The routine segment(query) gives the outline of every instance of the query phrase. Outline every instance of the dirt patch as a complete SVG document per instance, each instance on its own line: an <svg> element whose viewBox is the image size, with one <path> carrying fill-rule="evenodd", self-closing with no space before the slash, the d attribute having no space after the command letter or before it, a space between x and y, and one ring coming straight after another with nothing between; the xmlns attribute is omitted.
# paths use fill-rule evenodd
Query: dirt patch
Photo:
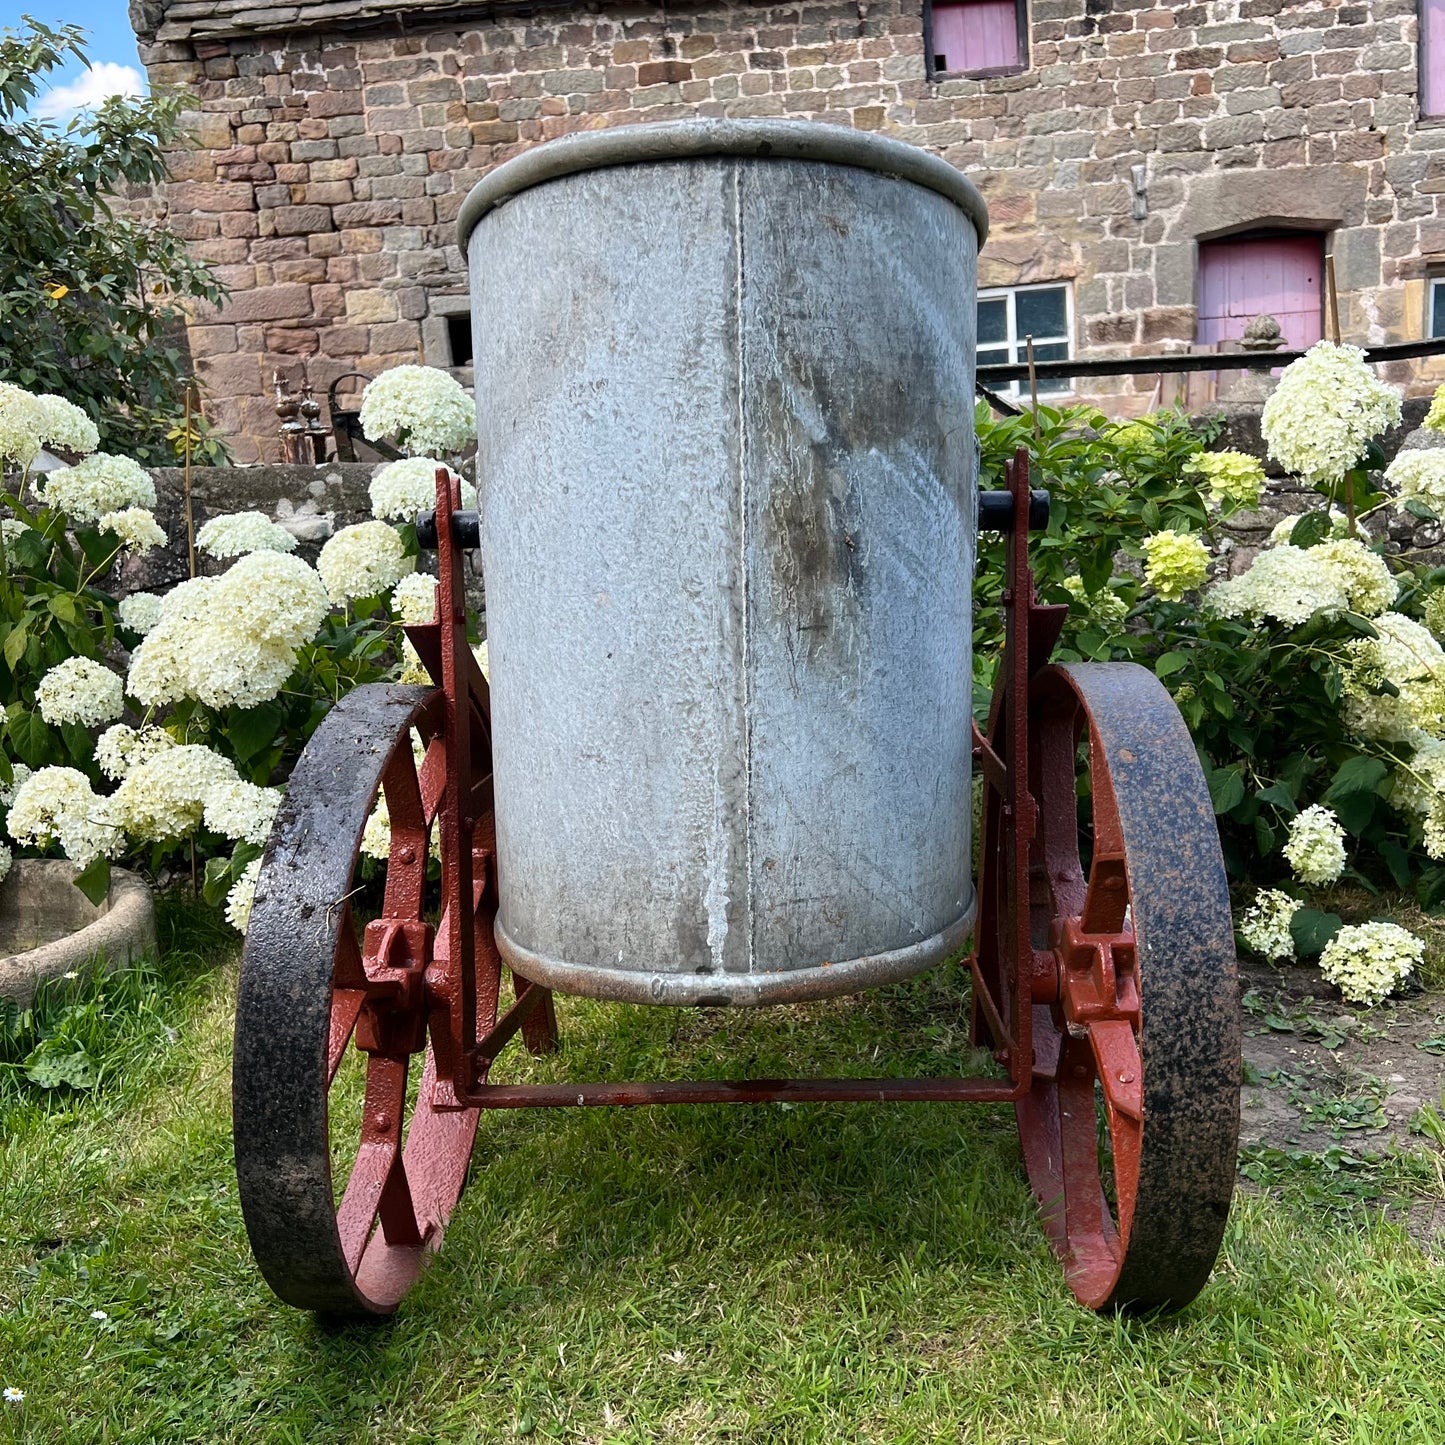
<svg viewBox="0 0 1445 1445"><path fill-rule="evenodd" d="M1247 1179L1285 1158L1352 1178L1404 1153L1417 1156L1420 1169L1391 1171L1394 1213L1424 1247L1445 1256L1445 1202L1438 1197L1445 1146L1445 991L1419 991L1369 1009L1352 1009L1310 966L1271 967L1240 961L1244 1057L1240 1144Z"/></svg>

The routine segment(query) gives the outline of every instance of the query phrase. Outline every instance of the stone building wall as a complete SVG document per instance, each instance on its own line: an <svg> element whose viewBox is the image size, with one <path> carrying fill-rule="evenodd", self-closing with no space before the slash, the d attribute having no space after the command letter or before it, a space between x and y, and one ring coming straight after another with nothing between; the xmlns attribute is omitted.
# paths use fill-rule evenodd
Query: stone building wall
<svg viewBox="0 0 1445 1445"><path fill-rule="evenodd" d="M447 364L447 318L465 310L465 271L452 228L462 198L491 167L535 144L576 129L694 116L795 116L881 132L937 152L980 184L994 228L980 262L981 285L1071 282L1076 354L1131 355L1186 345L1195 339L1199 240L1275 225L1324 231L1336 266L1346 338L1368 343L1424 335L1427 275L1445 263L1445 127L1417 119L1417 0L1204 0L1031 0L1029 69L985 79L929 79L925 62L923 0L806 0L795 3L601 3L518 7L358 0L247 6L246 0L133 0L133 14L152 82L188 85L198 97L195 149L178 155L162 209L232 290L222 311L199 310L189 336L211 414L242 460L275 456L275 418L267 394L272 371L323 388L339 374L421 359ZM1154 376L1098 381L1090 393L1119 415L1145 410L1154 398ZM1433 378L1434 362L1396 372L1420 389ZM1142 166L1145 215L1137 220L1134 167Z"/></svg>

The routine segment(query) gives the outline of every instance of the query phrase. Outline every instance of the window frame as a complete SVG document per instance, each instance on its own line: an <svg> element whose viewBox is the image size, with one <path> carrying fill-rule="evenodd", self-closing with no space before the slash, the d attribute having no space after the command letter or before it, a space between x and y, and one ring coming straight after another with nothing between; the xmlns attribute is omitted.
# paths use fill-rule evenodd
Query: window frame
<svg viewBox="0 0 1445 1445"><path fill-rule="evenodd" d="M1432 271L1426 274L1425 312L1423 332L1424 339L1437 339L1434 329L1435 299L1438 288L1445 288L1445 271ZM1445 337L1445 331L1441 331L1440 336Z"/></svg>
<svg viewBox="0 0 1445 1445"><path fill-rule="evenodd" d="M934 0L924 0L923 17L923 34L925 63L928 81L932 83L949 79L984 79L1016 75L1026 72L1030 67L1028 0L1014 0L1017 34L1018 61L1013 65L972 70L938 70L934 64L933 21Z"/></svg>
<svg viewBox="0 0 1445 1445"><path fill-rule="evenodd" d="M1064 344L1068 347L1067 359L1074 359L1076 355L1074 298L1072 282L1067 279L1010 286L987 287L978 289L975 305L990 300L1005 299L1008 303L1006 309L1006 339L1001 342L980 343L975 339L975 365L992 364L978 360L978 350L1006 346L1009 354L1006 364L1023 365L1028 361L1023 335L1018 332L1015 297L1020 293L1047 290L1063 290L1065 300L1065 332L1062 336L1034 337L1035 346ZM1027 378L990 387L1001 396L1016 398L1029 395ZM1073 395L1075 388L1075 378L1066 378L1063 385L1046 393L1041 388L1039 397Z"/></svg>

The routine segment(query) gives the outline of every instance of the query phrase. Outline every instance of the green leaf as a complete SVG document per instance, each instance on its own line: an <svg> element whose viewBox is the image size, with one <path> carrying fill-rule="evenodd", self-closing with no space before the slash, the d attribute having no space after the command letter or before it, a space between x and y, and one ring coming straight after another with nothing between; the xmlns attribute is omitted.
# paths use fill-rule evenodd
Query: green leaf
<svg viewBox="0 0 1445 1445"><path fill-rule="evenodd" d="M1163 654L1154 661L1154 674L1161 679L1181 670L1188 665L1189 660L1185 653L1173 651Z"/></svg>
<svg viewBox="0 0 1445 1445"><path fill-rule="evenodd" d="M245 763L272 743L285 720L283 709L271 701L247 710L234 710L228 716L227 736L239 761Z"/></svg>
<svg viewBox="0 0 1445 1445"><path fill-rule="evenodd" d="M108 897L111 878L111 866L108 858L102 856L95 859L76 875L73 882L93 905L100 906Z"/></svg>
<svg viewBox="0 0 1445 1445"><path fill-rule="evenodd" d="M53 760L57 749L57 738L37 711L28 709L17 702L7 709L7 733L13 749L25 763L33 769L42 767Z"/></svg>
<svg viewBox="0 0 1445 1445"><path fill-rule="evenodd" d="M1378 850L1390 872L1395 885L1402 890L1409 888L1412 876L1409 850L1390 839L1384 839L1378 845Z"/></svg>
<svg viewBox="0 0 1445 1445"><path fill-rule="evenodd" d="M1282 780L1258 791L1255 795L1257 802L1271 804L1284 810L1287 814L1292 815L1297 811L1297 789L1292 788L1287 782Z"/></svg>
<svg viewBox="0 0 1445 1445"><path fill-rule="evenodd" d="M1337 770L1323 799L1332 805L1352 796L1360 794L1379 794L1381 785L1388 775L1388 765L1381 759L1369 756L1357 755L1347 759Z"/></svg>
<svg viewBox="0 0 1445 1445"><path fill-rule="evenodd" d="M1328 511L1314 511L1305 514L1294 524L1289 535L1289 544L1297 548L1307 549L1316 545L1322 541L1330 534L1331 526Z"/></svg>
<svg viewBox="0 0 1445 1445"><path fill-rule="evenodd" d="M202 889L203 896L207 904L217 908L223 903L232 883L232 863L230 859L221 857L212 857L206 861Z"/></svg>
<svg viewBox="0 0 1445 1445"><path fill-rule="evenodd" d="M1303 958L1316 958L1335 936L1343 925L1342 919L1337 915L1302 906L1294 914L1290 922L1290 930L1298 955Z"/></svg>
<svg viewBox="0 0 1445 1445"><path fill-rule="evenodd" d="M4 642L3 651L4 660L12 671L17 670L19 663L25 652L29 633L29 620L27 619L11 629Z"/></svg>
<svg viewBox="0 0 1445 1445"><path fill-rule="evenodd" d="M1245 799L1245 786L1240 772L1233 768L1214 769L1208 776L1208 785L1212 803L1216 814L1227 814Z"/></svg>
<svg viewBox="0 0 1445 1445"><path fill-rule="evenodd" d="M1421 521L1434 521L1439 520L1438 514L1426 504L1415 498L1409 498L1404 501L1403 508L1408 514Z"/></svg>
<svg viewBox="0 0 1445 1445"><path fill-rule="evenodd" d="M83 1047L77 1047L71 1052L61 1052L57 1046L62 1041L51 1039L42 1043L25 1061L25 1077L40 1088L48 1090L64 1086L79 1090L93 1089L97 1079L94 1062Z"/></svg>
<svg viewBox="0 0 1445 1445"><path fill-rule="evenodd" d="M1380 635L1377 629L1371 621L1360 614L1347 610L1342 610L1338 615L1342 623L1352 632L1361 637L1372 639L1377 639Z"/></svg>

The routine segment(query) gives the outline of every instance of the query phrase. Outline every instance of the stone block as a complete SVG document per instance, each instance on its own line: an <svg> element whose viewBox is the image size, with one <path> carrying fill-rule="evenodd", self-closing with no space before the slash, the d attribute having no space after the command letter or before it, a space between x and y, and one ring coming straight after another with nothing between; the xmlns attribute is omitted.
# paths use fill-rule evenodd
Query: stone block
<svg viewBox="0 0 1445 1445"><path fill-rule="evenodd" d="M382 290L356 290L346 293L346 321L353 324L391 322L398 320L398 310L395 294Z"/></svg>
<svg viewBox="0 0 1445 1445"><path fill-rule="evenodd" d="M332 213L329 206L316 204L288 205L277 206L273 212L276 232L281 235L303 235L332 229Z"/></svg>
<svg viewBox="0 0 1445 1445"><path fill-rule="evenodd" d="M225 320L233 324L305 317L311 313L310 288L301 284L277 284L240 294L229 299L224 311Z"/></svg>

